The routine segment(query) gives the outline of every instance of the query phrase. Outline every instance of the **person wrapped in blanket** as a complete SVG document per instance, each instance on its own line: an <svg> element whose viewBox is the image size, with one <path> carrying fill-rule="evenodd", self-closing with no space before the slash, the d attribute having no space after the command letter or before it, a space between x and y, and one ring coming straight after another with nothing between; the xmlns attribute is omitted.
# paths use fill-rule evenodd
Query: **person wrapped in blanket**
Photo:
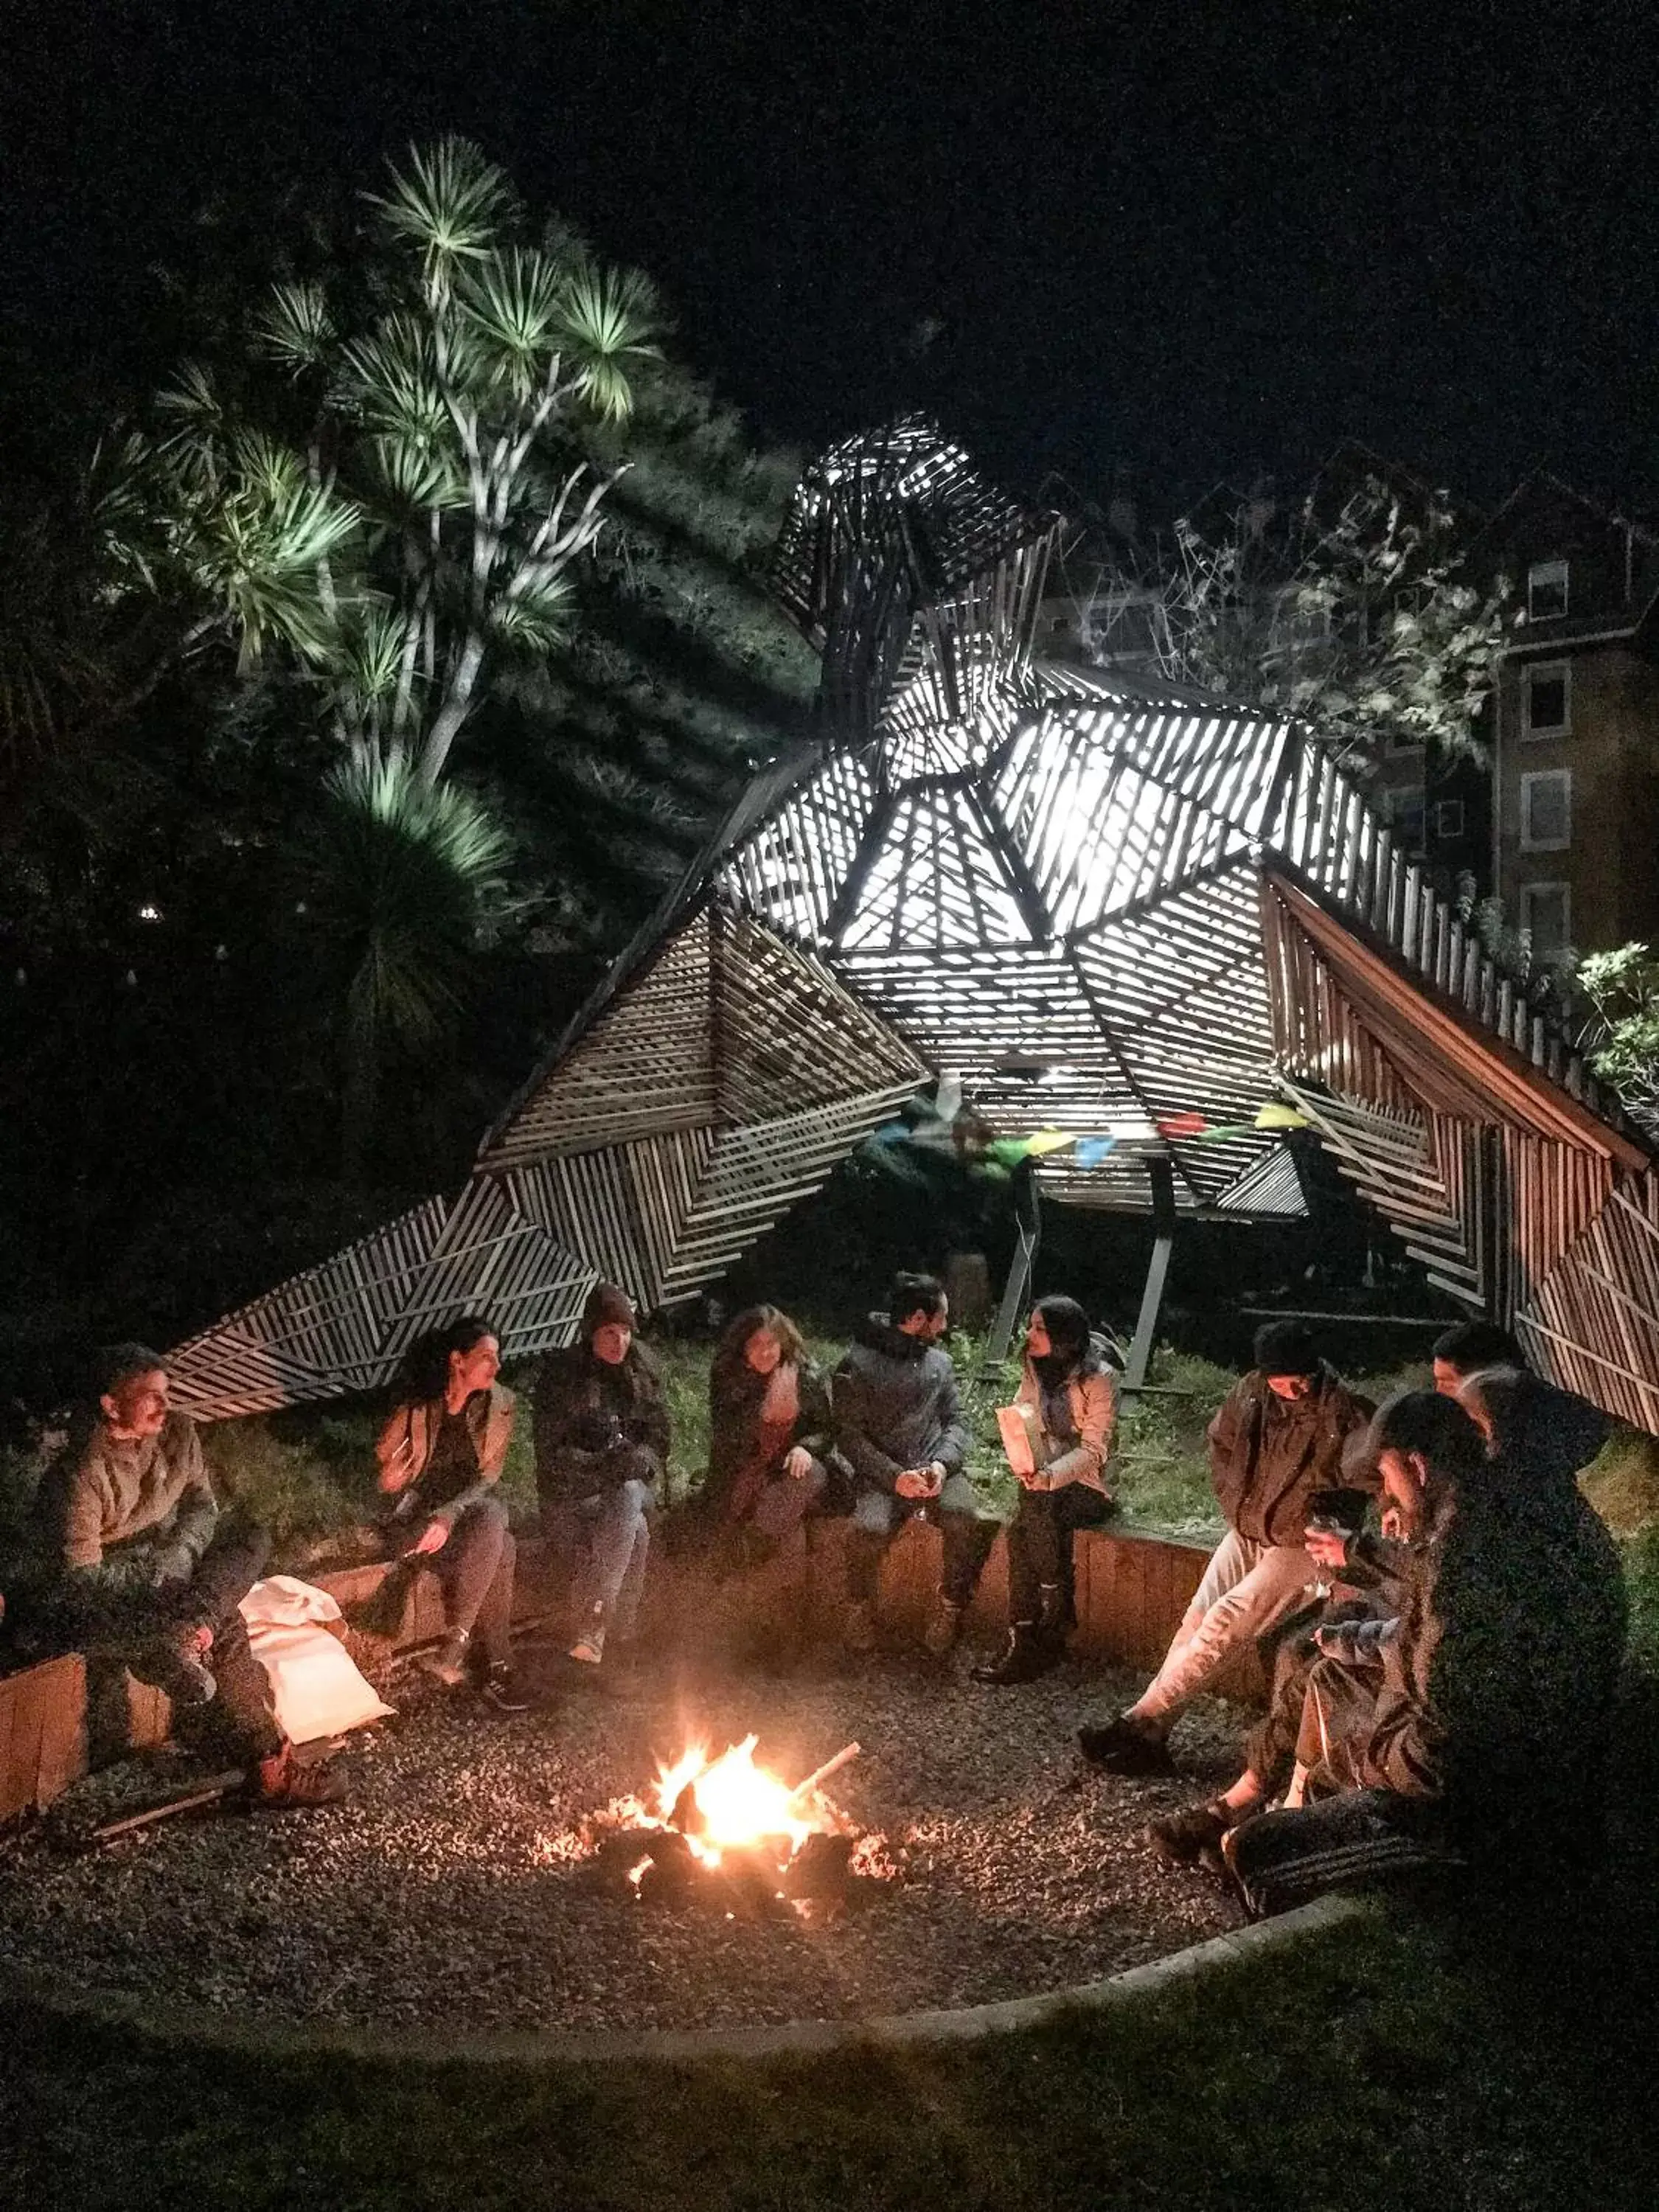
<svg viewBox="0 0 1659 2212"><path fill-rule="evenodd" d="M1020 1488L1017 1510L1006 1530L1009 1578L1009 1627L1006 1647L994 1661L971 1669L975 1680L995 1686L1022 1683L1047 1674L1062 1660L1072 1604L1073 1536L1077 1530L1101 1524L1115 1509L1105 1472L1115 1431L1118 1392L1103 1340L1092 1335L1084 1308L1067 1297L1051 1296L1037 1301L1029 1319L1023 1373L1013 1406L1004 1411L1005 1447Z"/></svg>
<svg viewBox="0 0 1659 2212"><path fill-rule="evenodd" d="M846 1471L835 1451L829 1385L793 1322L774 1305L759 1304L736 1315L723 1333L714 1354L709 1377L710 1426L708 1473L698 1502L710 1523L715 1565L729 1571L774 1553L812 1516L835 1510L849 1486Z"/></svg>

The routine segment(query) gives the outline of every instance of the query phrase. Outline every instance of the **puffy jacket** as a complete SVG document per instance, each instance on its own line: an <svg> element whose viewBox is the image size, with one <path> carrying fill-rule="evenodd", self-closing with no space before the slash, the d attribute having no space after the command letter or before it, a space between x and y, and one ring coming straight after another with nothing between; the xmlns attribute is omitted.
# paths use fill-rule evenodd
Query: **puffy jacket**
<svg viewBox="0 0 1659 2212"><path fill-rule="evenodd" d="M1352 1392L1326 1367L1306 1397L1287 1401L1271 1391L1266 1374L1255 1370L1243 1377L1220 1407L1208 1430L1212 1478L1217 1498L1231 1527L1247 1541L1287 1547L1302 1545L1313 1493L1363 1481L1372 1491L1378 1486L1375 1470L1343 1469L1343 1443L1368 1421L1374 1408L1370 1401Z"/></svg>
<svg viewBox="0 0 1659 2212"><path fill-rule="evenodd" d="M899 1474L938 1462L951 1474L965 1464L970 1438L961 1413L956 1374L951 1358L939 1345L894 1328L883 1316L872 1314L835 1371L831 1395L836 1441L860 1484L891 1492Z"/></svg>
<svg viewBox="0 0 1659 2212"><path fill-rule="evenodd" d="M598 1360L586 1340L547 1353L538 1371L534 1389L533 1438L538 1494L544 1500L590 1497L636 1479L655 1485L666 1466L672 1432L660 1371L652 1353L635 1337L622 1363Z"/></svg>
<svg viewBox="0 0 1659 2212"><path fill-rule="evenodd" d="M1117 1415L1117 1386L1112 1372L1097 1358L1092 1358L1065 1382L1066 1420L1055 1422L1052 1405L1045 1410L1043 1391L1029 1358L1025 1362L1015 1402L1030 1408L1038 1420L1040 1472L1025 1486L1036 1490L1054 1491L1076 1483L1106 1493L1104 1468L1111 1449Z"/></svg>

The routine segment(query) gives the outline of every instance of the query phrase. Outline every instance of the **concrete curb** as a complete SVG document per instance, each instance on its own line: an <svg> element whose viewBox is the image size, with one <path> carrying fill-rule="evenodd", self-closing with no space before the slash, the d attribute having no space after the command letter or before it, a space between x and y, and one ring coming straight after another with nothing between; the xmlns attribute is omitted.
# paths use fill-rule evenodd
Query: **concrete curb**
<svg viewBox="0 0 1659 2212"><path fill-rule="evenodd" d="M24 2003L86 2026L131 2028L149 2040L216 2051L282 2058L332 2057L401 2066L503 2065L528 2069L629 2062L666 2063L814 2055L855 2046L904 2047L977 2039L1042 2027L1071 2012L1111 2010L1237 1965L1255 1962L1310 1937L1365 1917L1369 1908L1361 1898L1331 1895L1271 1920L1214 1938L1096 1983L966 2008L832 2021L804 2021L748 2027L540 2033L534 2031L485 2032L459 2037L423 2037L324 2025L313 2030L285 2023L263 2023L181 2006L157 2006L114 1993L61 1992L43 1977L0 1976L0 2003Z"/></svg>

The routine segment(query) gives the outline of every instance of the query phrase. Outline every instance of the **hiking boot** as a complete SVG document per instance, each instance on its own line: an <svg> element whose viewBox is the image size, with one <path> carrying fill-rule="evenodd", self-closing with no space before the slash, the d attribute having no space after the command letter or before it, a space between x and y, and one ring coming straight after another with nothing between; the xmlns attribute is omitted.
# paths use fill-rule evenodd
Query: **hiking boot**
<svg viewBox="0 0 1659 2212"><path fill-rule="evenodd" d="M258 1762L249 1776L247 1796L252 1809L273 1811L314 1809L341 1802L348 1794L344 1778L321 1765L302 1765L295 1758L292 1745L285 1745L282 1752Z"/></svg>
<svg viewBox="0 0 1659 2212"><path fill-rule="evenodd" d="M1144 1832L1155 1854L1170 1864L1189 1866L1200 1863L1206 1851L1218 1852L1222 1838L1238 1816L1218 1801L1211 1801L1153 1820Z"/></svg>
<svg viewBox="0 0 1659 2212"><path fill-rule="evenodd" d="M953 1649L959 1637L963 1607L961 1604L951 1601L941 1594L937 1599L924 1629L922 1639L923 1648L930 1656L943 1658Z"/></svg>
<svg viewBox="0 0 1659 2212"><path fill-rule="evenodd" d="M450 1688L457 1687L468 1678L468 1654L471 1639L469 1632L458 1630L450 1632L434 1651L420 1656L419 1664L439 1682Z"/></svg>
<svg viewBox="0 0 1659 2212"><path fill-rule="evenodd" d="M504 1716L520 1714L531 1709L531 1699L515 1686L511 1668L504 1661L490 1664L479 1692L479 1703L489 1710Z"/></svg>
<svg viewBox="0 0 1659 2212"><path fill-rule="evenodd" d="M859 1656L866 1656L874 1651L878 1643L878 1631L873 1606L866 1601L853 1600L847 1604L843 1620L842 1640L848 1651Z"/></svg>
<svg viewBox="0 0 1659 2212"><path fill-rule="evenodd" d="M1103 1726L1084 1726L1077 1732L1078 1745L1085 1759L1104 1771L1123 1776L1139 1777L1169 1776L1176 1772L1175 1764L1163 1736L1150 1727L1121 1714Z"/></svg>
<svg viewBox="0 0 1659 2212"><path fill-rule="evenodd" d="M972 1680L992 1686L1012 1686L1036 1680L1058 1666L1062 1655L1057 1639L1042 1634L1031 1623L1017 1623L1012 1627L1003 1652L993 1662L975 1666L969 1670Z"/></svg>

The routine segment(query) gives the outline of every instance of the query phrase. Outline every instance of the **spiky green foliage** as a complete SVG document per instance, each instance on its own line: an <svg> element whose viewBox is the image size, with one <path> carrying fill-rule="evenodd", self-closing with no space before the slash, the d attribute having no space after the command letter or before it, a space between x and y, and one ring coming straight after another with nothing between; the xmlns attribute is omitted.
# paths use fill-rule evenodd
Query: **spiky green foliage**
<svg viewBox="0 0 1659 2212"><path fill-rule="evenodd" d="M491 896L500 890L509 856L509 841L475 798L459 787L426 783L408 756L396 751L383 758L362 757L341 765L327 779L324 811L302 859L303 872L315 917L348 971L340 1023L344 1071L343 1147L349 1172L356 1169L374 1127L381 1074L390 1057L416 1058L441 1045L465 1003L473 977L479 925Z"/></svg>
<svg viewBox="0 0 1659 2212"><path fill-rule="evenodd" d="M288 281L274 288L251 319L243 376L233 392L200 365L185 365L159 401L163 432L137 459L147 526L133 533L131 570L191 596L235 642L244 672L282 647L313 688L340 744L368 757L406 757L424 782L436 782L502 659L543 654L564 634L570 565L595 541L614 468L572 456L569 442L585 423L617 425L630 412L633 374L655 354L655 298L641 275L602 268L571 241L534 242L507 179L470 143L453 138L416 151L375 198L352 282Z"/></svg>

